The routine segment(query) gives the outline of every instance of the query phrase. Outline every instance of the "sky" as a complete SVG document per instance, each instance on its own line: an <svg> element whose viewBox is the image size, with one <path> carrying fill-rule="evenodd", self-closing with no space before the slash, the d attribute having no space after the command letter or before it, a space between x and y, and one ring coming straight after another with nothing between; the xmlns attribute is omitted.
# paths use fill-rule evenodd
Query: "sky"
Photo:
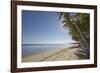
<svg viewBox="0 0 100 73"><path fill-rule="evenodd" d="M69 43L73 42L73 41L71 37L68 33L68 31L64 30L64 27L63 29L62 24L60 20L59 19L59 14L58 16L57 12L52 12L48 11L50 12L44 11L34 11L26 10L22 10L22 43L25 44L58 44Z"/></svg>

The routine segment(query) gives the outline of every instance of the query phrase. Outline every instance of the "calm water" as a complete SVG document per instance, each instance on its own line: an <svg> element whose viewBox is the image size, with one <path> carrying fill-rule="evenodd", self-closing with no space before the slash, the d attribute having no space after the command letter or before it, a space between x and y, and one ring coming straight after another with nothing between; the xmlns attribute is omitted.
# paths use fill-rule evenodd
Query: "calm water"
<svg viewBox="0 0 100 73"><path fill-rule="evenodd" d="M25 56L26 55L38 53L47 51L57 48L66 48L72 46L68 44L67 45L65 44L23 44L22 47L22 56Z"/></svg>

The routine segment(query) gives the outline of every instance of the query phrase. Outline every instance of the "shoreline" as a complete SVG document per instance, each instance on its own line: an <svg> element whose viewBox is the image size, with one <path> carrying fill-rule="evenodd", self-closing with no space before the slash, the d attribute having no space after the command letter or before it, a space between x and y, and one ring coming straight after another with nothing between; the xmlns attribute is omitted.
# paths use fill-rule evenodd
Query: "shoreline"
<svg viewBox="0 0 100 73"><path fill-rule="evenodd" d="M80 49L81 48L74 46L76 45L71 46L76 48L70 48L72 47L66 48L59 48L51 50L44 52L36 54L33 54L25 56L22 57L22 62L36 62L49 61L56 61L69 60L78 60L79 58L75 53L79 51Z"/></svg>

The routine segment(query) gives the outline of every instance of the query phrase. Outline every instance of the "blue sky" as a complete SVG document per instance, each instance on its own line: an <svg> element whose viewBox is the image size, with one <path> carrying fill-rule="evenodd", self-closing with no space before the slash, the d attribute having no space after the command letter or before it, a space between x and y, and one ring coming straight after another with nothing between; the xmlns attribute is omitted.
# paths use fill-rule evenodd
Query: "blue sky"
<svg viewBox="0 0 100 73"><path fill-rule="evenodd" d="M68 43L73 42L72 38L71 37L68 33L68 31L65 31L63 27L62 26L61 21L59 20L57 12L53 12L41 11L37 11L23 10L22 13L22 27L23 25L22 30L22 38L23 44L51 44L64 43Z"/></svg>

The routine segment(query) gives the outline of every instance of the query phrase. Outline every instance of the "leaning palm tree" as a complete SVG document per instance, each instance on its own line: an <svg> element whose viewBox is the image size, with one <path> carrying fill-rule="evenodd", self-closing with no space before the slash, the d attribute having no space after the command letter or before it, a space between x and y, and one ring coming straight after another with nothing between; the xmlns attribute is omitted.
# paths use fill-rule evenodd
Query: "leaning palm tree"
<svg viewBox="0 0 100 73"><path fill-rule="evenodd" d="M82 45L85 49L89 49L89 14L77 13L66 13L62 12L61 14L60 12L59 19L63 18L61 19L63 19L62 22L63 23L63 27L68 29L69 30L69 34L71 35L73 39L81 43L81 47ZM88 34L88 38L87 36Z"/></svg>
<svg viewBox="0 0 100 73"><path fill-rule="evenodd" d="M74 23L71 22L69 17L68 14L64 14L64 18L62 22L63 24L63 26L66 30L66 27L69 31L70 36L71 35L74 40L78 41L79 41L80 38L78 33L77 32L77 28L76 30L75 26L71 25ZM76 39L74 39L74 38L75 38Z"/></svg>

